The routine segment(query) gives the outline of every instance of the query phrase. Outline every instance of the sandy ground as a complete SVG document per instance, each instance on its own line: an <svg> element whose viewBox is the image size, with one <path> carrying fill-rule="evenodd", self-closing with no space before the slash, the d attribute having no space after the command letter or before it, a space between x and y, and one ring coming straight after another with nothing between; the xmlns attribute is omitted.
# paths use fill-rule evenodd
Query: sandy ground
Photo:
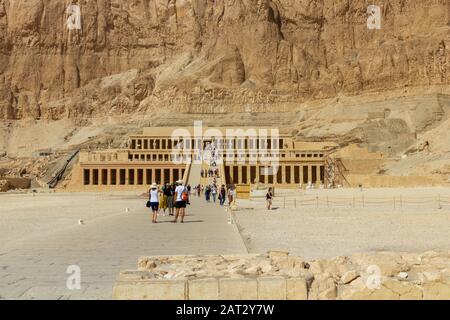
<svg viewBox="0 0 450 320"><path fill-rule="evenodd" d="M138 257L147 255L214 254L234 254L247 252L241 237L235 225L228 224L228 216L224 209L196 198L191 199L192 204L188 209L185 223L172 224L173 217L160 216L158 224L152 224L149 210L145 206L146 199L135 192L119 194L40 194L0 195L0 299L110 299L115 279L121 270L136 269ZM68 290L67 285L67 267L77 265L81 271L81 288L77 290ZM78 225L78 219L84 219L85 225Z"/></svg>
<svg viewBox="0 0 450 320"><path fill-rule="evenodd" d="M450 189L440 188L404 189L343 190L315 190L299 192L290 191L286 194L278 194L274 203L275 210L267 211L264 207L265 203L264 199L239 201L239 210L236 214L236 220L250 252L263 252L274 249L288 251L308 259L321 258L328 258L341 255L347 255L357 252L384 251L402 251L411 252L431 250L450 250ZM438 202L441 209L437 209Z"/></svg>
<svg viewBox="0 0 450 320"><path fill-rule="evenodd" d="M189 210L188 223L176 225L170 223L167 217L158 225L151 224L145 201L138 193L104 194L0 194L0 299L89 299L110 298L114 279L120 270L135 268L138 257L144 255L177 254L226 254L250 252L265 252L269 250L285 250L309 259L330 257L361 252L386 250L405 251L450 250L450 189L438 188L421 189L322 190L278 192L273 211L264 210L264 199L239 201L235 219L241 231L240 236L235 225L228 224L228 215L218 205L206 204L203 199L195 199ZM65 290L67 265L81 265L83 286L81 291L74 292ZM83 226L77 225L80 218L87 223ZM241 236L247 244L245 249Z"/></svg>
<svg viewBox="0 0 450 320"><path fill-rule="evenodd" d="M137 209L143 204L130 201L136 199L136 193L106 194L90 194L74 193L69 195L62 193L38 193L34 194L28 193L26 194L0 194L0 249L15 244L19 241L30 239L37 237L44 237L58 231L78 226L78 220L83 220L92 222L98 219L124 213L126 208Z"/></svg>

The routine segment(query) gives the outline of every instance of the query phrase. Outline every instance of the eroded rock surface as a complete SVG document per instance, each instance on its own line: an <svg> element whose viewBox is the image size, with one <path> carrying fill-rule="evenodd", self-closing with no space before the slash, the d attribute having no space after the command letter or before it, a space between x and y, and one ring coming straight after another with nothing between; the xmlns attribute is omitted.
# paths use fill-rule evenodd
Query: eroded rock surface
<svg viewBox="0 0 450 320"><path fill-rule="evenodd" d="M197 112L232 111L234 105L254 104L259 111L266 102L283 103L331 97L341 94L353 95L371 91L384 91L396 88L449 83L450 45L448 22L449 2L444 0L378 1L382 11L381 30L368 30L367 25L367 2L362 0L348 1L276 0L209 1L205 0L165 1L155 0L121 1L117 0L69 1L81 7L81 30L67 29L67 0L0 0L0 119L36 119L87 118L106 114L128 114L141 110L179 109Z"/></svg>
<svg viewBox="0 0 450 320"><path fill-rule="evenodd" d="M450 252L437 252L431 251L420 254L386 252L361 254L324 260L305 261L299 257L292 256L284 252L272 252L265 254L226 256L166 256L144 257L139 258L138 271L125 271L121 273L121 281L162 280L194 280L216 278L260 279L267 278L303 279L307 285L307 295L309 300L323 299L450 299Z"/></svg>

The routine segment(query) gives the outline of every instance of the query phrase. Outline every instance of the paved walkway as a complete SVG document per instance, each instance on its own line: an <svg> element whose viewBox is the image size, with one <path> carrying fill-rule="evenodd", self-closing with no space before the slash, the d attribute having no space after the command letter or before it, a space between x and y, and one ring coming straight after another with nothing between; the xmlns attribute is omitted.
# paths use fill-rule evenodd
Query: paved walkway
<svg viewBox="0 0 450 320"><path fill-rule="evenodd" d="M245 247L235 226L228 224L228 217L224 210L212 204L207 204L201 199L193 198L185 223L172 224L169 217L162 217L157 225L152 224L149 212L143 205L146 201L133 196L125 201L132 211L125 213L122 207L113 214L87 221L83 226L74 225L69 227L61 228L22 240L0 249L0 298L5 299L107 299L111 298L113 282L121 269L136 269L138 256L147 255L198 254L230 254L245 253ZM66 287L67 276L66 271L69 265L78 265L81 269L81 290L70 291ZM102 202L88 202L90 210L102 210ZM19 196L17 201L21 201Z"/></svg>

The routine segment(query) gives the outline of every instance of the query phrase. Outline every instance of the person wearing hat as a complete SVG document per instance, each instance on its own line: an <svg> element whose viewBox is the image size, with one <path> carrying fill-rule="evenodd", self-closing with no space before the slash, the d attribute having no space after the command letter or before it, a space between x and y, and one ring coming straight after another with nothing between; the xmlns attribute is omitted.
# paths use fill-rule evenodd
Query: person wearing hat
<svg viewBox="0 0 450 320"><path fill-rule="evenodd" d="M178 182L177 180L177 186L175 190L175 207L176 209L174 223L178 223L178 217L181 216L181 223L185 222L184 221L185 212L187 201L188 193L186 188L183 184L183 180L179 180Z"/></svg>
<svg viewBox="0 0 450 320"><path fill-rule="evenodd" d="M155 183L154 182L151 186L149 193L149 197L150 207L152 211L152 223L157 223L157 215L159 208L159 193L161 193L161 192L158 188L157 184Z"/></svg>

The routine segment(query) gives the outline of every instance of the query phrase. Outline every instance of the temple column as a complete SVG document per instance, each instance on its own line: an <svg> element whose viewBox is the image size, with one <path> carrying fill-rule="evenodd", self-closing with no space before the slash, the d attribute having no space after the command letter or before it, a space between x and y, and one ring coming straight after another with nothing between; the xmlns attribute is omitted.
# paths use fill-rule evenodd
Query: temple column
<svg viewBox="0 0 450 320"><path fill-rule="evenodd" d="M129 169L127 168L125 168L125 185L129 185L130 184L129 177Z"/></svg>
<svg viewBox="0 0 450 320"><path fill-rule="evenodd" d="M242 166L238 166L238 178L237 183L240 184L242 183Z"/></svg>
<svg viewBox="0 0 450 320"><path fill-rule="evenodd" d="M89 171L89 185L93 185L93 169L88 169Z"/></svg>
<svg viewBox="0 0 450 320"><path fill-rule="evenodd" d="M259 184L260 180L260 168L257 164L256 166L256 180Z"/></svg>
<svg viewBox="0 0 450 320"><path fill-rule="evenodd" d="M320 165L317 165L316 168L316 172L317 182L321 182L320 171Z"/></svg>
<svg viewBox="0 0 450 320"><path fill-rule="evenodd" d="M280 169L282 170L281 179L281 184L285 184L286 182L286 166L281 166Z"/></svg>
<svg viewBox="0 0 450 320"><path fill-rule="evenodd" d="M292 166L291 164L290 169L290 176L291 184L295 184L295 166Z"/></svg>
<svg viewBox="0 0 450 320"><path fill-rule="evenodd" d="M150 175L151 179L150 180L152 181L148 181L148 185L151 185L154 181L155 177L154 175L155 173L153 169L149 169L150 171Z"/></svg>
<svg viewBox="0 0 450 320"><path fill-rule="evenodd" d="M300 165L299 168L299 178L300 184L301 184L305 183L303 181L303 165Z"/></svg>
<svg viewBox="0 0 450 320"><path fill-rule="evenodd" d="M312 184L312 166L310 165L308 165L308 183L311 182Z"/></svg>

